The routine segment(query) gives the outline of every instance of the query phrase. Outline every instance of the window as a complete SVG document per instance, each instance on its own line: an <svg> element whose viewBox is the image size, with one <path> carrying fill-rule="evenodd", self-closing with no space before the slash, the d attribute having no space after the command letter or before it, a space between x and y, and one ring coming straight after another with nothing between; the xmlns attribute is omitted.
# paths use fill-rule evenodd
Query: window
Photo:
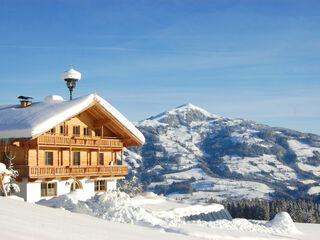
<svg viewBox="0 0 320 240"><path fill-rule="evenodd" d="M45 165L53 165L53 152L45 152Z"/></svg>
<svg viewBox="0 0 320 240"><path fill-rule="evenodd" d="M73 191L77 189L83 189L82 186L81 182L77 180L76 180L72 183L71 187L71 191Z"/></svg>
<svg viewBox="0 0 320 240"><path fill-rule="evenodd" d="M95 129L95 136L101 136L101 130L102 129L99 128Z"/></svg>
<svg viewBox="0 0 320 240"><path fill-rule="evenodd" d="M95 191L98 192L102 192L106 191L106 181L104 180L97 180L96 179L95 184L94 188L95 186Z"/></svg>
<svg viewBox="0 0 320 240"><path fill-rule="evenodd" d="M73 126L73 135L76 136L80 136L80 126Z"/></svg>
<svg viewBox="0 0 320 240"><path fill-rule="evenodd" d="M87 127L82 130L84 130L83 133L84 131L84 136L89 136L90 135L89 130L89 128Z"/></svg>
<svg viewBox="0 0 320 240"><path fill-rule="evenodd" d="M104 165L104 154L103 153L99 153L99 162L98 160L99 165Z"/></svg>
<svg viewBox="0 0 320 240"><path fill-rule="evenodd" d="M80 152L73 152L73 165L80 165Z"/></svg>
<svg viewBox="0 0 320 240"><path fill-rule="evenodd" d="M50 129L47 133L51 135L55 135L55 128L51 128L53 129Z"/></svg>
<svg viewBox="0 0 320 240"><path fill-rule="evenodd" d="M52 196L56 196L57 184L55 183L41 183L41 197Z"/></svg>
<svg viewBox="0 0 320 240"><path fill-rule="evenodd" d="M60 127L60 134L62 134L63 136L64 132L64 126L62 124Z"/></svg>

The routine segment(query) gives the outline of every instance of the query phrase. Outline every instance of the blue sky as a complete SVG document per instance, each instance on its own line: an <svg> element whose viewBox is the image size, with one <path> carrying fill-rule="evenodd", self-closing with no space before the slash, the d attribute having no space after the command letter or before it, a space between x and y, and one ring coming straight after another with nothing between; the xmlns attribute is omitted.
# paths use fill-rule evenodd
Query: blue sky
<svg viewBox="0 0 320 240"><path fill-rule="evenodd" d="M51 94L58 94L68 98L68 91L60 76L72 63L83 75L74 93L74 97L96 92L106 99L131 120L137 121L189 102L220 116L249 119L260 123L291 128L305 132L320 133L319 123L320 117L320 1L274 0L234 0L154 0L54 1L44 0L32 1L0 0L0 80L2 88L0 104L16 102L19 95L34 96L38 102Z"/></svg>

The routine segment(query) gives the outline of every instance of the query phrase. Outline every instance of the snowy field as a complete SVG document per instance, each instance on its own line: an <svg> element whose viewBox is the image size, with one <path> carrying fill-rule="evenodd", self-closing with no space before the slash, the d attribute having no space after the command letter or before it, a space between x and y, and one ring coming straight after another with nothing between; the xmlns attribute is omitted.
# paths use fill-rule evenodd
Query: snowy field
<svg viewBox="0 0 320 240"><path fill-rule="evenodd" d="M316 152L320 152L320 148L313 147L308 144L295 140L289 140L288 143L290 148L294 151L297 156L298 160L297 164L300 169L304 171L311 172L316 176L320 176L320 165L314 166L308 162L308 158L313 157L315 153Z"/></svg>
<svg viewBox="0 0 320 240"><path fill-rule="evenodd" d="M270 155L264 154L259 157L247 157L231 156L225 155L223 158L225 164L231 172L235 172L244 176L250 175L250 174L264 177L267 173L271 176L270 180L273 181L281 180L284 181L293 179L297 179L297 176L293 169L279 161L275 155Z"/></svg>
<svg viewBox="0 0 320 240"><path fill-rule="evenodd" d="M174 182L181 182L191 178L190 176L194 177L196 181L191 185L196 191L191 194L184 194L172 193L167 196L172 199L183 200L190 200L194 202L201 201L205 201L211 198L218 200L222 200L236 196L241 199L242 198L252 199L257 198L269 199L269 197L274 191L273 189L262 183L251 181L244 181L211 177L205 174L205 172L200 168L192 168L192 169L184 171L164 175L164 181L160 182L154 182L149 185L147 191L154 191L155 186L159 184L168 185Z"/></svg>
<svg viewBox="0 0 320 240"><path fill-rule="evenodd" d="M23 239L27 240L40 239L120 239L151 239L155 240L162 239L265 239L318 239L320 232L320 225L312 224L294 224L288 214L284 213L279 214L274 220L267 222L246 220L246 219L221 220L209 222L203 221L185 221L183 217L188 215L212 212L220 210L224 207L218 204L206 205L193 205L186 202L178 202L152 194L148 194L134 198L129 198L127 194L116 192L97 195L90 199L85 200L86 196L80 192L69 195L64 195L42 203L56 208L48 207L7 198L0 197L0 208L1 216L0 221L1 239Z"/></svg>

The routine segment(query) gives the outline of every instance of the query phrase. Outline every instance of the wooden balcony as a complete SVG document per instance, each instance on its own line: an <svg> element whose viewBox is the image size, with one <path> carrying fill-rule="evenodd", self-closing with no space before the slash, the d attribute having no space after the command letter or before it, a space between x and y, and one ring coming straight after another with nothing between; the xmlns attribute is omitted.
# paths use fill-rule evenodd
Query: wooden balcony
<svg viewBox="0 0 320 240"><path fill-rule="evenodd" d="M36 179L39 178L60 178L83 177L97 177L118 176L128 175L128 165L99 166L35 166L15 165L14 167L19 173L19 177Z"/></svg>
<svg viewBox="0 0 320 240"><path fill-rule="evenodd" d="M94 147L103 147L118 148L122 148L123 144L121 140L117 139L106 139L94 138L72 137L63 136L49 135L43 135L39 136L38 141L39 145L45 145L66 146L73 146Z"/></svg>

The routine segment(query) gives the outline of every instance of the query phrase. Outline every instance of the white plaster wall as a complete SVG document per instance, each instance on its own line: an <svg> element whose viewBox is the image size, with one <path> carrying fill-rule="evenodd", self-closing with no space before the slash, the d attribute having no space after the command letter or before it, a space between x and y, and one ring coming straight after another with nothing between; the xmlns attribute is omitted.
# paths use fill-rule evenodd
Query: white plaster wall
<svg viewBox="0 0 320 240"><path fill-rule="evenodd" d="M62 181L57 181L57 196L69 193L71 190L71 186L73 181L74 181L73 179L70 179Z"/></svg>
<svg viewBox="0 0 320 240"><path fill-rule="evenodd" d="M79 181L82 183L83 189L85 191L89 194L87 195L93 196L95 195L94 186L94 180L88 179L83 179Z"/></svg>
<svg viewBox="0 0 320 240"><path fill-rule="evenodd" d="M17 195L23 198L24 198L25 201L33 203L38 201L42 199L49 199L53 197L41 197L41 181L31 182L27 182L27 179L23 179L23 181L18 183L19 186L21 191ZM69 179L64 181L58 180L54 180L49 182L56 182L57 184L57 196L65 194L70 193L72 184L75 179ZM85 178L78 181L82 182L81 183L84 191L85 191L89 194L87 195L93 196L95 195L94 186L94 180L93 180L89 178ZM115 179L110 180L106 179L107 192L108 191L117 189L116 188L117 180Z"/></svg>
<svg viewBox="0 0 320 240"><path fill-rule="evenodd" d="M27 190L27 181L28 180L24 179L20 182L17 182L18 187L19 185L20 191L21 192L15 193L15 194L20 197L24 199L26 202Z"/></svg>
<svg viewBox="0 0 320 240"><path fill-rule="evenodd" d="M41 197L41 181L32 182L28 182L27 179L23 179L23 181L22 182L18 182L19 188L20 186L20 192L16 194L24 199L25 201L33 203L38 201L42 199L49 199L53 197ZM65 181L54 180L49 182L56 182L57 184L57 195L60 195L65 194L70 192L70 189L71 185L67 185L66 182L73 182L73 180L69 181L71 180Z"/></svg>
<svg viewBox="0 0 320 240"><path fill-rule="evenodd" d="M26 200L27 202L31 202L33 203L40 200L41 198L41 182L34 182L30 183L27 183L27 193Z"/></svg>
<svg viewBox="0 0 320 240"><path fill-rule="evenodd" d="M22 197L25 201L34 203L35 202L39 200L40 200L40 194L41 196L40 189L40 182L28 182L27 179L23 179L22 182L17 182L17 183L20 188L20 192L15 194L18 195L16 196Z"/></svg>
<svg viewBox="0 0 320 240"><path fill-rule="evenodd" d="M116 190L117 188L117 180L115 179L113 180L107 180L107 191Z"/></svg>

